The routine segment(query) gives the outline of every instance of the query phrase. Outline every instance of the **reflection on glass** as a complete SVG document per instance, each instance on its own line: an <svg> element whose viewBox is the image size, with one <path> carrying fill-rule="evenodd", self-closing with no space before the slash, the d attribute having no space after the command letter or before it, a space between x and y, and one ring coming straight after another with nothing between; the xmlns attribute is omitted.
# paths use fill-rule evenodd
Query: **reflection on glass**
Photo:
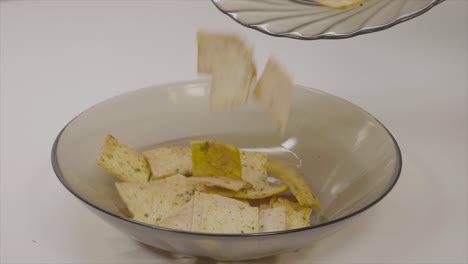
<svg viewBox="0 0 468 264"><path fill-rule="evenodd" d="M183 91L186 96L199 97L203 97L208 95L208 89L205 89L205 87L195 86L191 87L189 87Z"/></svg>
<svg viewBox="0 0 468 264"><path fill-rule="evenodd" d="M296 166L299 167L302 165L302 161L300 158L292 149L297 145L298 141L296 137L291 137L282 143L281 143L279 147L259 148L245 148L242 150L257 152L272 154L276 154L287 153L292 154L297 162Z"/></svg>

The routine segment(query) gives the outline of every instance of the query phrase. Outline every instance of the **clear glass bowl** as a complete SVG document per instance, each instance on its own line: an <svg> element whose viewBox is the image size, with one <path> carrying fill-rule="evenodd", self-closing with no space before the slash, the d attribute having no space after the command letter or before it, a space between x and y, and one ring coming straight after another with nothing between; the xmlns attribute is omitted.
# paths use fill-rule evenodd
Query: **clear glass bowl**
<svg viewBox="0 0 468 264"><path fill-rule="evenodd" d="M66 125L57 137L52 150L52 164L58 178L66 188L102 219L142 243L171 252L184 255L207 257L219 260L235 260L259 258L295 250L311 244L334 233L359 217L389 193L399 178L402 162L399 148L393 137L379 121L358 107L337 97L308 88L296 86L293 92L291 116L284 136L278 134L276 126L259 106L251 102L245 107L233 112L209 113L209 82L198 81L152 87L138 90L115 97L100 103L83 112ZM178 144L194 139L219 139L246 148L269 153L272 158L281 159L297 166L322 203L323 211L314 213L311 219L315 226L287 231L250 234L212 234L188 232L152 226L129 219L114 187L115 178L97 166L96 161L105 137L109 133L140 151L157 145Z"/></svg>
<svg viewBox="0 0 468 264"><path fill-rule="evenodd" d="M239 23L245 26L273 36L310 40L317 39L334 39L347 38L362 34L374 32L386 29L400 23L416 17L424 13L445 0L368 0L362 4L345 10L339 9L332 9L319 5L313 0L211 0L218 9Z"/></svg>

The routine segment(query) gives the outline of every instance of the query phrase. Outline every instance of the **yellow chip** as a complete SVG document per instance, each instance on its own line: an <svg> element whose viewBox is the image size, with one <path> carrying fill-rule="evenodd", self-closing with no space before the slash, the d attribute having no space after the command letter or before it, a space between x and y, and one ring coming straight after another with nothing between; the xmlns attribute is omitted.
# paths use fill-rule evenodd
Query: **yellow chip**
<svg viewBox="0 0 468 264"><path fill-rule="evenodd" d="M286 198L282 197L273 197L270 202L270 208L285 208L286 220L286 230L305 227L310 226L310 216L313 210L309 207L304 207L297 203L293 202Z"/></svg>
<svg viewBox="0 0 468 264"><path fill-rule="evenodd" d="M308 185L295 169L291 167L287 164L283 162L277 161L269 161L266 165L267 171L271 173L275 177L281 180L288 185L290 190L296 198L301 206L313 206L320 211L321 208L319 200L316 198L311 189Z"/></svg>
<svg viewBox="0 0 468 264"><path fill-rule="evenodd" d="M176 146L174 147L167 147L157 148L143 152L151 167L152 173L150 180L155 180L177 174L181 174L187 176L192 175L192 155L190 147L186 146ZM267 183L267 174L265 166L267 159L267 154L248 151L240 151L240 158L242 166L241 174L242 180L247 182L254 186L265 186ZM228 187L225 189L232 189ZM249 187L248 185L243 188Z"/></svg>
<svg viewBox="0 0 468 264"><path fill-rule="evenodd" d="M254 93L255 97L258 101L269 113L277 122L281 132L284 133L289 116L290 108L290 104L292 96L293 83L289 77L274 60L270 58L256 86Z"/></svg>
<svg viewBox="0 0 468 264"><path fill-rule="evenodd" d="M318 3L324 6L337 9L346 9L363 3L368 0L314 0Z"/></svg>
<svg viewBox="0 0 468 264"><path fill-rule="evenodd" d="M260 189L244 189L237 192L225 190L218 188L206 188L206 192L220 195L228 197L246 199L260 199L282 193L288 189L288 185L267 185Z"/></svg>
<svg viewBox="0 0 468 264"><path fill-rule="evenodd" d="M235 147L230 145L212 141L195 141L191 143L193 167L193 176L203 176L226 177L241 180L241 171L240 151Z"/></svg>
<svg viewBox="0 0 468 264"><path fill-rule="evenodd" d="M134 150L128 146L120 142L111 135L107 135L105 142L102 148L98 159L97 164L123 181L132 182L147 182L151 173L150 168L144 156L140 153Z"/></svg>
<svg viewBox="0 0 468 264"><path fill-rule="evenodd" d="M151 168L152 173L151 180L158 179L169 176L177 174L190 175L192 171L192 160L191 151L190 147L186 146L177 146L173 147L165 147L157 148L143 152L143 155L146 157Z"/></svg>
<svg viewBox="0 0 468 264"><path fill-rule="evenodd" d="M253 185L245 181L232 179L231 178L223 177L191 177L187 179L190 183L191 183L202 186L203 188L204 186L211 187L218 187L229 190L234 191L238 191L242 189L249 188Z"/></svg>

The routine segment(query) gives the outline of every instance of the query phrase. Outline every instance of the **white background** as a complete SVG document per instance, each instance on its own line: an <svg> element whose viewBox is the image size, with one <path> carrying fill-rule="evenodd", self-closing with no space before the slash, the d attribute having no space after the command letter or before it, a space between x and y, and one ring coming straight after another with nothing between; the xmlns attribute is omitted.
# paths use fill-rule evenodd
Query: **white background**
<svg viewBox="0 0 468 264"><path fill-rule="evenodd" d="M111 96L148 86L196 78L196 30L201 29L231 31L244 35L255 48L257 64L262 66L269 55L274 55L294 77L295 82L332 93L354 102L380 119L392 132L402 148L404 165L400 181L392 192L361 221L325 240L301 251L259 261L263 263L439 263L467 263L467 142L468 2L464 0L448 0L420 17L384 31L345 40L302 41L274 38L242 27L221 13L207 0L148 1L1 1L0 10L1 139L1 263L187 263L206 263L205 260L179 259L169 254L147 248L125 236L92 214L59 183L50 166L50 151L55 136L68 121L83 110Z"/></svg>

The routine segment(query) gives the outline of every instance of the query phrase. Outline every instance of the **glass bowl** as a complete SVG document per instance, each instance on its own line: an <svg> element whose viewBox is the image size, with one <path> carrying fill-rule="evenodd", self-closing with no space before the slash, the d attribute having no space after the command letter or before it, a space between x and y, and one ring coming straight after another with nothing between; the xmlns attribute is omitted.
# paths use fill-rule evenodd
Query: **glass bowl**
<svg viewBox="0 0 468 264"><path fill-rule="evenodd" d="M284 37L307 40L322 39L336 39L347 38L363 34L370 33L386 29L400 23L416 17L424 13L445 0L368 0L360 5L347 9L333 9L321 6L313 0L212 0L216 7L225 14L229 16L242 25L273 36Z"/></svg>
<svg viewBox="0 0 468 264"><path fill-rule="evenodd" d="M244 107L232 112L214 113L209 112L209 81L194 81L185 83L171 84L141 89L106 100L81 113L66 125L57 137L52 150L52 165L60 182L87 207L105 221L142 243L170 252L183 255L206 257L219 260L237 260L261 258L299 249L329 236L355 220L389 193L399 178L402 162L398 145L387 129L376 119L358 107L340 98L315 90L299 86L294 87L290 119L284 135L279 135L276 125L261 108L252 102ZM114 187L115 178L96 165L97 158L105 137L108 133L140 151L159 145L180 144L195 139L219 139L239 147L268 153L273 158L283 160L297 166L322 203L322 211L313 213L311 220L314 226L286 231L248 234L215 234L188 232L149 225L128 218L125 208Z"/></svg>

